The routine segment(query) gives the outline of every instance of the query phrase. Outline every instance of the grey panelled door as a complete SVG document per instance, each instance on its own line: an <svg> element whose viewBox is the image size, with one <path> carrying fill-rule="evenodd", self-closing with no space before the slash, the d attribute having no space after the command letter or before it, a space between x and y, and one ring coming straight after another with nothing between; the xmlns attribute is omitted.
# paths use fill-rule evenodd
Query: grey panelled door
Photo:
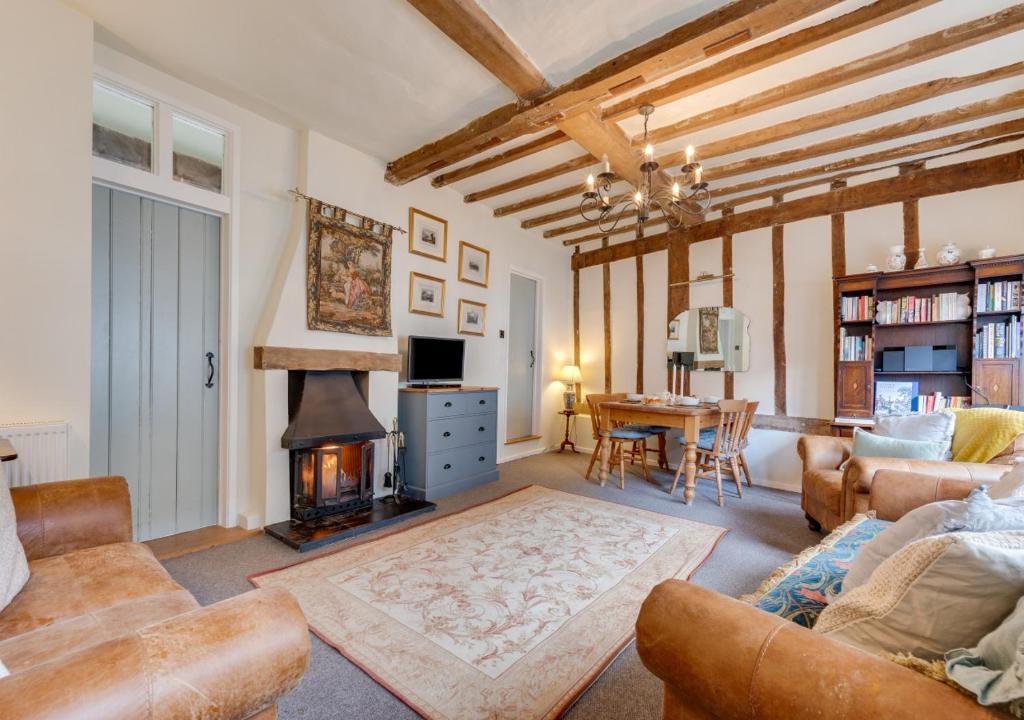
<svg viewBox="0 0 1024 720"><path fill-rule="evenodd" d="M506 394L506 440L513 440L534 435L534 407L536 364L536 309L537 281L514 273L510 277L510 314L508 338L508 390Z"/></svg>
<svg viewBox="0 0 1024 720"><path fill-rule="evenodd" d="M93 186L93 233L91 473L122 475L129 481L136 538L146 540L218 523L219 268L220 220L216 217L100 186Z"/></svg>

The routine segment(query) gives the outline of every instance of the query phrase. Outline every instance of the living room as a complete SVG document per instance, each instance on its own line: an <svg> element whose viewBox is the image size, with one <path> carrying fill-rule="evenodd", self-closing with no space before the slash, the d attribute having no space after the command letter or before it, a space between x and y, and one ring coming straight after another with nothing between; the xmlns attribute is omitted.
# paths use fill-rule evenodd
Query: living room
<svg viewBox="0 0 1024 720"><path fill-rule="evenodd" d="M1021 360L1024 202L1024 6L1005 0L655 0L640 4L406 0L366 3L128 2L124 0L6 0L0 7L4 97L0 381L0 697L4 717L790 718L827 708L838 717L1012 717L1021 709L1018 600L1024 593L1024 372Z"/></svg>

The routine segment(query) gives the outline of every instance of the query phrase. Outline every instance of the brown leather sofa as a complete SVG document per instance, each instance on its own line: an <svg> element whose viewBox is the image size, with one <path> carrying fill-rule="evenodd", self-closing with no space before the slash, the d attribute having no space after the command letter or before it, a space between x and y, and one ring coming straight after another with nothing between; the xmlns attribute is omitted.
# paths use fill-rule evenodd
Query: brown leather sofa
<svg viewBox="0 0 1024 720"><path fill-rule="evenodd" d="M844 471L839 469L840 465L851 456L852 439L823 436L802 436L798 441L798 451L803 463L801 505L813 530L822 528L831 531L856 514L867 509L874 475L881 470L892 470L922 473L938 478L959 479L976 483L994 482L1010 468L1004 465L915 460L891 458L853 458Z"/></svg>
<svg viewBox="0 0 1024 720"><path fill-rule="evenodd" d="M200 719L273 719L277 700L296 686L308 666L310 643L305 619L294 598L283 590L255 590L204 608L168 574L145 545L132 543L131 507L125 479L108 477L36 485L12 490L18 533L28 557L31 576L26 586L0 614L0 659L12 675L0 680L0 717L9 718Z"/></svg>
<svg viewBox="0 0 1024 720"><path fill-rule="evenodd" d="M842 718L846 720L920 720L963 720L1004 719L1010 716L978 705L975 700L944 684L884 659L815 633L785 619L688 582L671 579L655 587L644 603L637 622L637 650L645 666L664 682L663 720L790 720L814 717ZM883 519L896 519L908 510L933 500L964 497L976 483L958 478L939 478L929 474L881 471L874 476L867 505Z"/></svg>

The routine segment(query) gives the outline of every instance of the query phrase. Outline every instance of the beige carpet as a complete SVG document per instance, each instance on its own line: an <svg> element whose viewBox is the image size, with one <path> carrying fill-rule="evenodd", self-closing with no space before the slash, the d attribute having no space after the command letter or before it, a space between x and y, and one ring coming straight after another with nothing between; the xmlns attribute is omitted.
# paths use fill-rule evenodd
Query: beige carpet
<svg viewBox="0 0 1024 720"><path fill-rule="evenodd" d="M531 486L494 501L279 570L252 576L256 586L283 586L297 597L314 632L425 717L449 720L552 718L563 712L633 637L633 626L641 601L655 584L670 577L688 577L710 555L725 529L540 487Z"/></svg>

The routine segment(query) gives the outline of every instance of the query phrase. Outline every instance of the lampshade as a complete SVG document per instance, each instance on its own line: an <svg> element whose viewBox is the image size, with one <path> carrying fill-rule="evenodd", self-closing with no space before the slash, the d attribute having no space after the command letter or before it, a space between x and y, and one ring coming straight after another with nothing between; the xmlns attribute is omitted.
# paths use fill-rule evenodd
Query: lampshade
<svg viewBox="0 0 1024 720"><path fill-rule="evenodd" d="M563 383L570 384L582 383L582 376L579 367L574 365L567 365L563 367L560 377L560 379Z"/></svg>

